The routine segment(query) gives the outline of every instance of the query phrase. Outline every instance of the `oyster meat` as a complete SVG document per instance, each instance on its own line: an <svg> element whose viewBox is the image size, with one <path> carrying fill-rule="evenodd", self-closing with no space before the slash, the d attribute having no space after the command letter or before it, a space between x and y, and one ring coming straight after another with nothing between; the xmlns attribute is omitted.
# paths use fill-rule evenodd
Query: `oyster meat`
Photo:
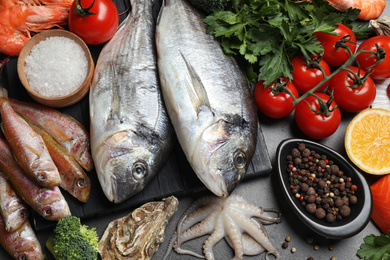
<svg viewBox="0 0 390 260"><path fill-rule="evenodd" d="M110 223L106 229L98 245L99 252L103 260L114 259L122 260L123 259L150 259L157 250L160 244L164 241L164 234L165 228L169 220L177 210L178 206L178 198L171 196L160 201L147 203L136 209L131 213L121 218L115 220Z"/></svg>

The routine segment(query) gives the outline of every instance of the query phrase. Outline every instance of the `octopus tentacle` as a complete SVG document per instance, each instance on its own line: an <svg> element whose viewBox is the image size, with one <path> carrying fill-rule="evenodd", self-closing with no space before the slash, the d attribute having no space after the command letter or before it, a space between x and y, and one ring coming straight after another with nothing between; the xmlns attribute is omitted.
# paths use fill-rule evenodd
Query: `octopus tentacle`
<svg viewBox="0 0 390 260"><path fill-rule="evenodd" d="M267 254L272 254L278 259L280 258L280 254L277 249L275 249L263 231L256 226L252 221L239 214L240 213L235 210L231 210L231 215L237 225L246 232L254 238L258 243L262 245L267 252Z"/></svg>
<svg viewBox="0 0 390 260"><path fill-rule="evenodd" d="M269 224L280 223L282 219L281 214L278 210L274 209L264 209L260 207L247 203L246 203L234 201L230 202L230 204L232 208L233 207L239 209L245 214L248 216L257 217L262 223L263 224Z"/></svg>
<svg viewBox="0 0 390 260"><path fill-rule="evenodd" d="M225 236L225 230L223 226L222 216L220 216L216 219L215 224L215 228L213 233L206 240L203 247L204 252L206 260L214 260L214 254L212 250L215 245Z"/></svg>
<svg viewBox="0 0 390 260"><path fill-rule="evenodd" d="M230 241L232 244L235 251L235 255L234 259L235 259L239 260L243 258L244 250L242 239L242 234L241 230L239 230L237 226L228 214L224 213L226 214L223 214L225 233L226 232L228 236Z"/></svg>

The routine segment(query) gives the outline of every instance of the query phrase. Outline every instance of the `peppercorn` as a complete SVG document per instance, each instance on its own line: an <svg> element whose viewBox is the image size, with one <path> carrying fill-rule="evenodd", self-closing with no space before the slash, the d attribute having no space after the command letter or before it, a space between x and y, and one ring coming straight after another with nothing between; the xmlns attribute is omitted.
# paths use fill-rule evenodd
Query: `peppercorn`
<svg viewBox="0 0 390 260"><path fill-rule="evenodd" d="M326 220L327 222L332 223L336 220L336 216L335 215L331 213L327 213L326 216Z"/></svg>
<svg viewBox="0 0 390 260"><path fill-rule="evenodd" d="M316 251L320 249L320 246L319 245L315 245L314 247L314 251L315 249Z"/></svg>
<svg viewBox="0 0 390 260"><path fill-rule="evenodd" d="M293 148L291 152L292 159L293 158L297 158L301 156L301 155L300 151L296 148Z"/></svg>
<svg viewBox="0 0 390 260"><path fill-rule="evenodd" d="M357 202L357 197L354 195L353 195L349 197L349 202L352 204L356 204Z"/></svg>
<svg viewBox="0 0 390 260"><path fill-rule="evenodd" d="M307 204L306 207L306 211L311 214L315 213L316 211L316 205L313 203L309 203L311 204Z"/></svg>
<svg viewBox="0 0 390 260"><path fill-rule="evenodd" d="M289 236L288 235L285 239L286 242L290 242L291 241L291 237Z"/></svg>
<svg viewBox="0 0 390 260"><path fill-rule="evenodd" d="M330 246L329 244L329 250L332 251L333 251L335 247L332 243Z"/></svg>
<svg viewBox="0 0 390 260"><path fill-rule="evenodd" d="M314 260L314 258L310 256L310 257L307 258L307 260Z"/></svg>
<svg viewBox="0 0 390 260"><path fill-rule="evenodd" d="M302 183L300 187L301 191L303 192L307 192L309 188L309 185L306 183ZM304 176L302 179L302 181L304 177L305 178Z"/></svg>
<svg viewBox="0 0 390 260"><path fill-rule="evenodd" d="M339 211L341 216L344 217L345 217L349 216L351 211L349 206L344 205L344 206L341 207Z"/></svg>
<svg viewBox="0 0 390 260"><path fill-rule="evenodd" d="M322 208L317 208L314 214L315 214L315 218L316 217L319 219L323 219L325 217L326 213L324 209Z"/></svg>
<svg viewBox="0 0 390 260"><path fill-rule="evenodd" d="M291 250L292 253L295 253L296 252L296 248L294 246Z"/></svg>
<svg viewBox="0 0 390 260"><path fill-rule="evenodd" d="M282 248L285 249L287 248L289 244L286 242L285 241L282 245Z"/></svg>
<svg viewBox="0 0 390 260"><path fill-rule="evenodd" d="M335 205L337 208L341 208L345 203L344 203L343 199L340 198L336 199L335 204Z"/></svg>

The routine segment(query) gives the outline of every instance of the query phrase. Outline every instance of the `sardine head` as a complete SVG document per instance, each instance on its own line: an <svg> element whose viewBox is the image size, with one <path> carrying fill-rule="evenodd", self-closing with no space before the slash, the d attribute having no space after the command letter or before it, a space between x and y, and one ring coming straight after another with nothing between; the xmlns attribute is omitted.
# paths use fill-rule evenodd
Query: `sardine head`
<svg viewBox="0 0 390 260"><path fill-rule="evenodd" d="M257 136L241 123L228 122L220 119L219 121L207 128L203 133L199 139L192 157L191 164L195 172L208 189L218 196L226 198L242 180L244 177L248 166L253 156Z"/></svg>
<svg viewBox="0 0 390 260"><path fill-rule="evenodd" d="M156 170L154 169L155 161L155 156L149 146L131 131L124 131L115 134L108 138L96 151L95 159L96 169L101 186L107 198L112 202L119 203L141 191L150 181L155 174Z"/></svg>

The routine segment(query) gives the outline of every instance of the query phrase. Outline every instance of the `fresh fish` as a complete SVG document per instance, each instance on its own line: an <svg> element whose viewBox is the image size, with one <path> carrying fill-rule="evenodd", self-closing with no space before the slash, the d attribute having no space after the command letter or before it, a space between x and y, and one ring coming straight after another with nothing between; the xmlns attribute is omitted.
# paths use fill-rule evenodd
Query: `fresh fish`
<svg viewBox="0 0 390 260"><path fill-rule="evenodd" d="M28 210L24 202L15 192L10 182L4 174L0 172L0 212L4 222L5 228L8 232L12 232L16 230L27 220L28 216Z"/></svg>
<svg viewBox="0 0 390 260"><path fill-rule="evenodd" d="M37 181L41 186L50 187L59 186L61 182L60 175L56 166L53 161L41 136L37 133L18 115L14 111L6 98L0 98L0 109L2 120L2 124L4 134L10 145L15 157L25 172Z"/></svg>
<svg viewBox="0 0 390 260"><path fill-rule="evenodd" d="M89 177L84 171L83 169L68 152L68 151L51 137L47 132L37 125L32 122L27 118L26 121L37 133L41 135L45 143L51 157L56 165L61 177L61 187L67 191L73 196L79 200L83 202L87 202L89 198L91 186Z"/></svg>
<svg viewBox="0 0 390 260"><path fill-rule="evenodd" d="M5 223L1 215L0 216L0 243L3 247L14 259L23 260L44 260L44 255L42 251L41 246L31 226L29 221L25 221L20 228L12 232L9 232L6 230Z"/></svg>
<svg viewBox="0 0 390 260"><path fill-rule="evenodd" d="M96 169L100 183L107 198L115 203L119 203L142 190L150 181L164 164L170 153L173 143L174 133L162 100L159 83L155 49L155 24L152 14L152 10L156 0L149 1L143 0L131 0L132 10L115 35L103 48L98 59L93 80L90 91L90 116L91 148Z"/></svg>
<svg viewBox="0 0 390 260"><path fill-rule="evenodd" d="M246 78L233 58L224 54L219 44L212 35L207 34L203 16L185 1L181 0L165 0L157 20L156 39L161 86L166 107L180 144L186 156L194 171L202 182L217 196L226 197L244 177L248 165L255 151L258 124L256 107Z"/></svg>
<svg viewBox="0 0 390 260"><path fill-rule="evenodd" d="M83 125L73 118L55 109L51 108L35 103L25 102L9 99L9 101L13 109L20 114L28 118L33 122L43 128L47 132L59 143L65 147L65 148L85 170L90 171L95 167L91 156L89 134Z"/></svg>
<svg viewBox="0 0 390 260"><path fill-rule="evenodd" d="M63 217L71 215L69 207L59 188L57 187L42 187L31 179L22 169L14 158L10 147L6 140L0 138L0 169L7 177L13 185L14 189L25 202L38 213L48 220L57 220Z"/></svg>

